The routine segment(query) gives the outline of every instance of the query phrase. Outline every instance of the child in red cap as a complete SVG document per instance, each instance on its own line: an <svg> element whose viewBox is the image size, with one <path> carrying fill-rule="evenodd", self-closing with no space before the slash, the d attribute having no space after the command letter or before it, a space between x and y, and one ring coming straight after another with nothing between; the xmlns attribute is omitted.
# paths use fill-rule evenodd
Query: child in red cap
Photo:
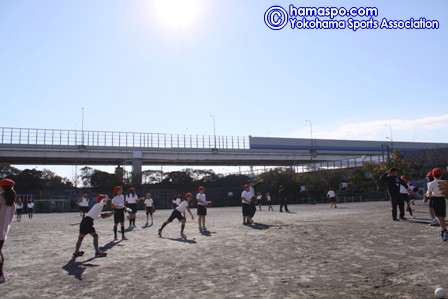
<svg viewBox="0 0 448 299"><path fill-rule="evenodd" d="M205 230L206 230L205 224L205 220L207 213L207 207L212 203L209 201L207 201L205 193L205 188L201 185L198 189L199 192L196 196L198 207L197 205L197 210L199 229L200 231Z"/></svg>
<svg viewBox="0 0 448 299"><path fill-rule="evenodd" d="M427 195L430 199L430 205L434 210L435 215L437 218L440 225L441 230L440 237L443 241L448 241L448 232L446 226L446 219L445 221L446 213L446 204L445 197L439 187L439 182L445 182L441 179L443 174L442 170L439 168L435 168L432 172L434 180L428 184L428 190Z"/></svg>
<svg viewBox="0 0 448 299"><path fill-rule="evenodd" d="M0 283L5 283L5 277L3 271L4 257L2 252L2 248L5 241L6 240L15 211L15 207L16 193L14 189L15 182L11 180L7 179L2 179L0 182Z"/></svg>
<svg viewBox="0 0 448 299"><path fill-rule="evenodd" d="M78 257L83 255L85 251L79 251L83 240L86 235L89 234L93 237L93 242L95 250L95 257L105 257L107 254L99 250L98 243L98 235L93 225L95 220L100 218L105 218L111 216L113 212L107 212L101 213L108 199L105 195L101 194L97 196L96 201L97 202L88 212L82 220L80 224L79 237L77 242L75 251L73 254L74 257Z"/></svg>
<svg viewBox="0 0 448 299"><path fill-rule="evenodd" d="M181 223L181 237L185 239L186 237L184 233L185 224L186 222L185 211L187 211L190 215L193 221L194 217L190 210L188 205L191 200L193 196L190 192L185 195L186 200L183 201L175 208L170 216L166 222L164 222L158 232L159 237L162 237L162 232L165 226L172 222L174 219L178 219Z"/></svg>
<svg viewBox="0 0 448 299"><path fill-rule="evenodd" d="M114 240L118 240L117 235L117 227L120 222L121 227L122 239L123 240L128 240L125 236L124 222L125 216L124 217L125 207L125 200L123 195L122 194L122 187L120 186L115 186L114 189L114 195L111 202L111 205L114 210Z"/></svg>
<svg viewBox="0 0 448 299"><path fill-rule="evenodd" d="M129 227L135 227L135 223L137 210L137 202L139 199L136 193L135 192L135 188L131 187L129 190L129 192L125 199L126 206L132 210L133 211L129 212Z"/></svg>

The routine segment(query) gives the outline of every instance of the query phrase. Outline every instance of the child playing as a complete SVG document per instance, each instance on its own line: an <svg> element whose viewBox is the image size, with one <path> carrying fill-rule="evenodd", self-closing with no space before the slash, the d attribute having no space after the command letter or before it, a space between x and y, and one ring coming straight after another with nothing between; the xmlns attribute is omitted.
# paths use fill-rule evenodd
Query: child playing
<svg viewBox="0 0 448 299"><path fill-rule="evenodd" d="M21 220L23 205L21 198L19 197L15 205L16 205L16 213L17 221L20 222Z"/></svg>
<svg viewBox="0 0 448 299"><path fill-rule="evenodd" d="M124 217L125 205L124 197L122 194L122 187L120 186L115 186L114 189L114 196L112 199L111 205L114 210L114 240L118 240L117 235L117 227L119 222L121 226L122 240L128 240L125 236L124 222L125 216Z"/></svg>
<svg viewBox="0 0 448 299"><path fill-rule="evenodd" d="M174 209L182 202L181 197L181 195L179 194L175 196L174 197L172 201L172 208Z"/></svg>
<svg viewBox="0 0 448 299"><path fill-rule="evenodd" d="M185 215L185 211L188 211L193 221L194 217L190 210L188 205L191 200L193 196L190 192L185 195L186 200L181 202L173 211L171 215L166 222L164 222L158 232L159 237L162 237L162 232L165 226L172 222L173 220L177 218L181 223L181 232L180 234L182 238L186 238L184 231L186 220Z"/></svg>
<svg viewBox="0 0 448 299"><path fill-rule="evenodd" d="M16 193L14 189L15 182L9 179L2 179L0 182L0 283L5 283L5 277L3 271L4 257L2 252L2 248L7 238L11 223L13 219L16 207L14 203L16 199Z"/></svg>
<svg viewBox="0 0 448 299"><path fill-rule="evenodd" d="M260 211L262 211L261 207L262 199L262 195L259 191L257 194L256 200L256 204L258 205Z"/></svg>
<svg viewBox="0 0 448 299"><path fill-rule="evenodd" d="M29 219L32 219L33 217L33 212L34 204L32 200L33 199L29 199L29 201L27 205Z"/></svg>
<svg viewBox="0 0 448 299"><path fill-rule="evenodd" d="M274 211L274 210L271 204L271 199L270 192L267 192L266 195L266 199L268 206L268 211L272 211L270 210Z"/></svg>
<svg viewBox="0 0 448 299"><path fill-rule="evenodd" d="M205 223L205 218L207 214L207 207L212 203L209 201L207 201L205 193L205 188L201 185L198 189L199 192L196 197L198 206L197 207L197 211L199 227L200 230L206 230Z"/></svg>
<svg viewBox="0 0 448 299"><path fill-rule="evenodd" d="M89 208L89 202L88 195L86 194L84 194L80 200L79 204L82 215L82 218L84 218L86 213L88 212Z"/></svg>
<svg viewBox="0 0 448 299"><path fill-rule="evenodd" d="M427 195L430 199L430 204L434 210L435 215L437 218L440 225L441 231L440 236L443 241L448 241L448 232L446 228L446 219L445 221L446 214L446 204L445 197L442 193L439 187L439 182L446 182L441 179L443 173L440 168L435 168L432 172L434 177L434 181L430 182L428 185L428 190Z"/></svg>
<svg viewBox="0 0 448 299"><path fill-rule="evenodd" d="M403 187L405 186L401 185L400 186L400 191L401 197L402 197L406 207L406 211L410 214L411 218L414 219L413 212L412 214L411 202L410 191ZM401 178L410 188L410 184L407 179L405 175L401 176Z"/></svg>
<svg viewBox="0 0 448 299"><path fill-rule="evenodd" d="M336 193L334 189L335 188L330 188L328 192L327 193L326 197L328 198L331 203L331 208L337 208L336 201Z"/></svg>
<svg viewBox="0 0 448 299"><path fill-rule="evenodd" d="M439 226L439 224L436 218L434 213L434 209L429 204L429 212L431 219L431 223L430 221L429 226ZM426 175L427 181L427 185L429 188L429 183L435 180L434 179L432 172L432 171ZM429 201L431 199L426 195L428 194L425 194L423 202L425 203Z"/></svg>
<svg viewBox="0 0 448 299"><path fill-rule="evenodd" d="M125 199L126 206L130 209L131 209L131 212L129 212L129 227L135 227L135 223L137 210L137 205L138 197L136 193L135 192L135 188L131 187L129 190L129 192Z"/></svg>
<svg viewBox="0 0 448 299"><path fill-rule="evenodd" d="M149 214L151 217L151 226L153 223L153 213L155 212L154 203L150 193L146 193L146 198L144 202L144 204L146 212L147 219L146 226L148 226L148 224Z"/></svg>
<svg viewBox="0 0 448 299"><path fill-rule="evenodd" d="M84 238L89 233L93 238L93 242L95 250L95 257L103 257L107 256L107 254L99 250L98 243L98 236L94 227L94 221L100 218L105 218L111 216L113 212L107 212L101 213L108 199L105 195L101 194L96 197L96 203L88 212L82 220L80 224L79 237L77 242L75 251L73 254L74 257L78 257L83 255L85 251L79 251Z"/></svg>
<svg viewBox="0 0 448 299"><path fill-rule="evenodd" d="M244 185L244 190L241 195L242 203L243 224L244 225L249 225L253 223L253 222L250 216L251 214L251 208L252 194L250 190L250 186L251 185L248 184Z"/></svg>

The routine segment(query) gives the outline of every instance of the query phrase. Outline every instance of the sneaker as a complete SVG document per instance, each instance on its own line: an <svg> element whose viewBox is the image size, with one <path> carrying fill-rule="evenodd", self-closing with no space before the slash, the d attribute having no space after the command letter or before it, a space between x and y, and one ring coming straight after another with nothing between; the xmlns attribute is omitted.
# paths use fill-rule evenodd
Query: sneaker
<svg viewBox="0 0 448 299"><path fill-rule="evenodd" d="M124 236L123 235L122 240L129 240Z"/></svg>
<svg viewBox="0 0 448 299"><path fill-rule="evenodd" d="M103 252L96 252L95 255L95 257L106 257L107 255L107 253Z"/></svg>
<svg viewBox="0 0 448 299"><path fill-rule="evenodd" d="M83 256L84 252L85 251L78 251L80 252L75 252L73 253L73 257L79 257Z"/></svg>
<svg viewBox="0 0 448 299"><path fill-rule="evenodd" d="M158 232L159 237L162 238L162 230L159 229Z"/></svg>
<svg viewBox="0 0 448 299"><path fill-rule="evenodd" d="M183 233L180 234L180 235L182 239L187 239L186 235Z"/></svg>
<svg viewBox="0 0 448 299"><path fill-rule="evenodd" d="M408 219L404 217L400 217L400 220L406 220Z"/></svg>
<svg viewBox="0 0 448 299"><path fill-rule="evenodd" d="M432 220L429 224L429 226L437 227L440 226L438 221L436 220Z"/></svg>
<svg viewBox="0 0 448 299"><path fill-rule="evenodd" d="M399 221L399 219L395 218L393 218L393 221Z"/></svg>
<svg viewBox="0 0 448 299"><path fill-rule="evenodd" d="M411 219L415 219L415 217L413 216L411 216Z"/></svg>
<svg viewBox="0 0 448 299"><path fill-rule="evenodd" d="M448 241L448 231L446 230L443 232L441 232L441 237L443 241Z"/></svg>
<svg viewBox="0 0 448 299"><path fill-rule="evenodd" d="M114 237L114 241L118 241L118 238L116 237Z"/></svg>
<svg viewBox="0 0 448 299"><path fill-rule="evenodd" d="M0 278L0 284L5 282L6 280L4 275L1 275Z"/></svg>

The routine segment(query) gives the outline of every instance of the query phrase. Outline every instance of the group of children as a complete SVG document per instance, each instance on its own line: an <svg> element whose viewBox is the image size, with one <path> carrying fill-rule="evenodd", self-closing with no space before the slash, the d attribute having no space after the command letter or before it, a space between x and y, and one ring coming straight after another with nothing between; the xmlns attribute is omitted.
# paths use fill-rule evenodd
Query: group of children
<svg viewBox="0 0 448 299"><path fill-rule="evenodd" d="M106 196L101 194L97 196L96 203L84 216L80 224L79 236L73 256L77 257L81 256L85 253L79 249L85 236L89 234L94 238L95 256L100 257L106 256L106 253L100 251L98 247L98 236L94 227L94 220L114 216L114 241L118 240L118 223L121 227L122 240L127 240L124 227L125 211L129 214L130 227L135 226L135 222L137 210L137 202L144 199L144 203L147 219L146 226L151 216L151 226L153 223L153 213L155 212L154 203L150 193L147 193L145 198L138 198L133 187L129 189L129 194L125 197L121 186L116 186L113 191L114 194L111 200ZM188 212L194 221L194 217L189 208L189 203L193 196L190 192L185 195L185 200L181 200L179 195L173 203L174 210L168 219L162 225L157 234L162 238L162 232L165 226L172 222L175 218L181 222L181 237L186 238L184 231L186 221L185 212ZM198 202L198 221L200 230L206 230L205 223L205 217L207 214L207 207L211 206L211 201L207 201L205 193L205 189L202 185L199 189L196 198ZM109 200L111 201L112 212L101 212Z"/></svg>
<svg viewBox="0 0 448 299"><path fill-rule="evenodd" d="M387 184L388 191L392 206L392 217L393 221L406 220L405 215L405 206L411 217L413 218L411 203L411 196L419 188L413 188L412 185L405 176L399 177L399 169L395 168L391 168L390 170L382 175L379 179ZM429 201L429 212L432 219L430 226L441 226L440 238L444 241L448 241L448 232L446 226L446 197L448 194L444 194L442 185L446 185L446 181L442 180L443 172L441 168L436 168L427 174L428 185L427 186L427 192L424 198L425 203ZM399 219L397 216L397 206L399 211Z"/></svg>
<svg viewBox="0 0 448 299"><path fill-rule="evenodd" d="M18 222L20 222L22 217L23 212L23 208L24 206L21 198L19 196L15 204L16 212L16 217ZM30 219L34 218L33 217L34 204L32 199L29 199L27 204L27 208L28 218Z"/></svg>

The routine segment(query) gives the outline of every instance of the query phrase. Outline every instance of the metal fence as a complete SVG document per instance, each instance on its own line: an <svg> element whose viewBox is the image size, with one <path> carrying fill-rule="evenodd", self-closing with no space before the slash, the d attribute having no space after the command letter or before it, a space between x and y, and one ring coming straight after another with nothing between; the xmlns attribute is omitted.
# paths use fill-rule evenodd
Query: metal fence
<svg viewBox="0 0 448 299"><path fill-rule="evenodd" d="M121 147L152 148L204 148L211 149L215 148L220 149L249 149L249 137L233 136L195 135L179 134L153 133L129 132L95 131L48 129L22 128L18 128L2 127L0 130L0 144L46 145L61 146L98 146Z"/></svg>

